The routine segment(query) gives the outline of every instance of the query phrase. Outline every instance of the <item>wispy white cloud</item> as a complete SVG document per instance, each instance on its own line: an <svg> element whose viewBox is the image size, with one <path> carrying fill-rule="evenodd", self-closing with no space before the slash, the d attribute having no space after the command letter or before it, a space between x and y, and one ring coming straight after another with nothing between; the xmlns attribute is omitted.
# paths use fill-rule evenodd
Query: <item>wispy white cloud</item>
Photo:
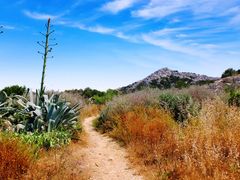
<svg viewBox="0 0 240 180"><path fill-rule="evenodd" d="M153 37L155 36L147 35L142 35L143 41L149 44L160 47L169 51L171 51L185 54L193 56L201 57L205 57L206 55L206 53L200 51L195 48L189 46L185 46L179 43L173 41L169 39L160 39Z"/></svg>
<svg viewBox="0 0 240 180"><path fill-rule="evenodd" d="M54 20L55 20L61 17L63 15L54 15L43 13L33 12L26 10L23 11L23 12L27 17L38 20L47 20L49 18L53 19Z"/></svg>
<svg viewBox="0 0 240 180"><path fill-rule="evenodd" d="M107 3L102 6L101 10L109 12L115 14L119 12L129 8L133 6L135 3L139 1L140 0L114 0L112 1Z"/></svg>
<svg viewBox="0 0 240 180"><path fill-rule="evenodd" d="M223 13L221 12L223 12L236 6L236 5L240 3L236 0L210 0L212 1L206 0L200 0L196 1L190 0L167 0L169 1L161 0L150 0L150 2L146 5L139 9L132 11L132 15L136 17L141 17L146 19L157 18L163 18L167 16L175 14L180 12L187 11L191 13L195 16L199 18L208 17L217 17Z"/></svg>
<svg viewBox="0 0 240 180"><path fill-rule="evenodd" d="M102 34L111 34L115 32L115 29L101 26L99 25L91 27L86 27L82 29L87 30L91 32L94 32Z"/></svg>
<svg viewBox="0 0 240 180"><path fill-rule="evenodd" d="M137 42L137 38L133 35L134 36L129 36L125 34L119 30L115 28L106 27L101 25L87 26L87 25L76 22L65 21L61 20L58 20L53 23L56 25L61 25L63 26L77 28L81 30L91 32L105 35L109 35L125 40L133 42Z"/></svg>
<svg viewBox="0 0 240 180"><path fill-rule="evenodd" d="M107 35L111 35L124 40L136 43L144 43L153 45L171 51L197 57L206 58L210 54L211 54L219 47L212 42L199 42L197 38L201 37L201 41L209 35L214 35L214 33L218 33L219 29L209 28L208 27L204 28L199 27L200 21L197 25L189 26L185 23L184 26L178 26L171 28L166 25L165 28L158 30L154 30L148 29L148 32L141 32L141 30L135 32L130 30L123 26L113 27L107 27L91 22L91 24L87 26L84 22L78 23L76 22L64 21L64 12L60 15L53 15L28 11L24 11L24 14L29 17L35 19L43 20L50 18L58 20L54 22L59 25L77 28L81 30ZM132 16L150 19L153 18L161 18L184 11L189 11L192 17L197 16L204 19L206 15L211 16L229 16L229 15L233 16L232 23L240 22L240 17L237 13L239 9L234 4L236 0L231 0L227 2L223 0L214 0L210 1L206 0L199 0L198 2L190 0L171 0L167 1L163 0L150 0L143 3L143 6L133 6L142 0L113 0L106 3L102 6L101 10L115 14L121 11L133 7L137 10L132 11ZM183 17L173 17L173 23L181 22ZM226 5L227 8L223 11L222 8ZM78 5L78 3L73 6ZM221 7L216 7L218 5Z"/></svg>
<svg viewBox="0 0 240 180"><path fill-rule="evenodd" d="M57 24L66 26L80 29L81 30L97 33L102 34L107 34L111 35L115 33L116 31L116 30L112 28L106 27L100 25L92 26L87 26L83 24L75 22L58 21L54 24Z"/></svg>
<svg viewBox="0 0 240 180"><path fill-rule="evenodd" d="M208 57L219 52L219 47L217 44L211 43L201 43L194 39L191 39L191 33L183 33L189 31L194 30L194 29L187 27L183 27L185 28L166 28L146 33L141 34L141 37L139 37L142 41L148 44L156 46L166 50L183 54L200 58L210 58Z"/></svg>

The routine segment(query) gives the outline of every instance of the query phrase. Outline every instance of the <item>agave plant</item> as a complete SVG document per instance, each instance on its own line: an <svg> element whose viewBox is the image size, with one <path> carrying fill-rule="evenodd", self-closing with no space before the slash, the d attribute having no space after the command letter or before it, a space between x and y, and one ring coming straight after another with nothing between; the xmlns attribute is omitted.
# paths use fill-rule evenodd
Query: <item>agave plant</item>
<svg viewBox="0 0 240 180"><path fill-rule="evenodd" d="M74 130L77 126L77 121L80 109L78 104L72 107L71 107L69 103L59 99L59 95L52 95L49 99L47 95L40 96L37 91L35 95L35 99L33 94L31 91L30 96L30 102L25 97L17 95L12 95L8 96L4 93L0 95L0 118L6 119L3 123L10 125L12 130L18 131L22 130L34 132L51 132L54 130L62 129L65 130Z"/></svg>
<svg viewBox="0 0 240 180"><path fill-rule="evenodd" d="M25 97L17 95L12 95L8 96L4 91L0 93L0 119L4 119L2 123L6 127L2 129L14 130L19 131L19 130L24 128L23 124L28 118L28 114L24 113L24 109L28 106L26 106L27 100Z"/></svg>
<svg viewBox="0 0 240 180"><path fill-rule="evenodd" d="M77 121L80 109L78 104L72 107L70 105L68 102L61 101L59 98L59 95L52 95L49 99L47 95L42 96L42 100L38 93L36 93L35 103L33 102L28 103L28 108L25 110L30 113L31 113L31 119L27 122L26 127L28 131L45 131L50 132L54 130L59 129L70 130L76 128L77 124Z"/></svg>

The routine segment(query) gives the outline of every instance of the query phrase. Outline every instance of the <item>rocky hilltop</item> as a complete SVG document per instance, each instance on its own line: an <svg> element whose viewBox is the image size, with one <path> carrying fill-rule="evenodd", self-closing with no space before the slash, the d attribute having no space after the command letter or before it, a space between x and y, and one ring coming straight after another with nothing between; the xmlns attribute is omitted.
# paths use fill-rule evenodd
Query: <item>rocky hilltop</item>
<svg viewBox="0 0 240 180"><path fill-rule="evenodd" d="M236 76L232 76L220 79L209 85L209 88L215 91L222 91L226 88L229 87L240 88L240 75L234 75Z"/></svg>
<svg viewBox="0 0 240 180"><path fill-rule="evenodd" d="M162 68L142 80L136 82L127 86L123 87L119 89L120 91L125 93L132 92L143 89L149 87L153 88L166 89L174 87L176 88L180 88L187 87L191 85L198 85L209 84L214 82L220 78L211 77L204 75L200 75L195 73L185 72L180 72L176 70L172 70L168 68Z"/></svg>

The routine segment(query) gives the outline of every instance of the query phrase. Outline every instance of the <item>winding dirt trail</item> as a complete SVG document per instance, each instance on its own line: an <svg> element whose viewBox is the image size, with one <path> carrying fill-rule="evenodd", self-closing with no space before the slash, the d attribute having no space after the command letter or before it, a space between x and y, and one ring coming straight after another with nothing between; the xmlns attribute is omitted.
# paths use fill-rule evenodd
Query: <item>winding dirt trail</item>
<svg viewBox="0 0 240 180"><path fill-rule="evenodd" d="M128 162L126 158L127 155L124 148L120 147L118 144L108 137L102 135L94 130L92 126L92 122L95 118L87 118L83 123L83 125L88 137L88 147L84 150L85 158L84 156L85 161L84 165L88 167L85 167L90 170L90 178L88 179L95 180L142 180L143 178L134 171L134 170L130 168Z"/></svg>

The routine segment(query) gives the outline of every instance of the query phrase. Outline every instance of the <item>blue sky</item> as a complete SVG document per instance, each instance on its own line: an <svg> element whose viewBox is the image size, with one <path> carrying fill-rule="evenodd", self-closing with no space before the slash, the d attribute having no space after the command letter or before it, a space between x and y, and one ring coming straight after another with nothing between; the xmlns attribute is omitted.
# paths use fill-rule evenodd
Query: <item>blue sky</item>
<svg viewBox="0 0 240 180"><path fill-rule="evenodd" d="M219 76L228 67L240 68L240 0L150 0L43 0L39 1L27 0L0 0L0 25L4 26L4 33L0 35L0 88L14 84L25 85L33 89L39 88L42 66L42 60L37 51L41 49L36 42L43 39L38 32L43 31L47 18L51 18L56 32L54 36L59 44L52 52L54 59L49 59L47 68L46 83L47 89L61 90L66 89L91 87L103 90L110 88L117 88L141 79L160 68L166 67L182 71L187 71L214 76Z"/></svg>

